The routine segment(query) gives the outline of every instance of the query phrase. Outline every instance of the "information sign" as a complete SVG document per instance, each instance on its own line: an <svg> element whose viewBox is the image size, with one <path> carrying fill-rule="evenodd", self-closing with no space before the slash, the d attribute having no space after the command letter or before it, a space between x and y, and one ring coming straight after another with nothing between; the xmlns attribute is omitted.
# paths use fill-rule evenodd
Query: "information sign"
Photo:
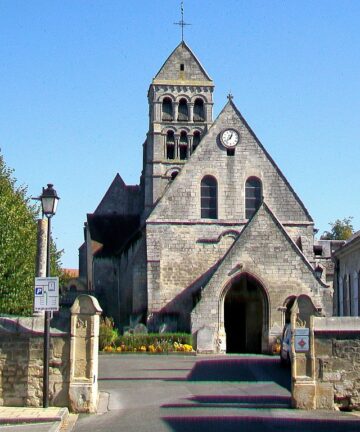
<svg viewBox="0 0 360 432"><path fill-rule="evenodd" d="M59 311L59 277L35 277L34 300L34 311L38 312L41 311Z"/></svg>

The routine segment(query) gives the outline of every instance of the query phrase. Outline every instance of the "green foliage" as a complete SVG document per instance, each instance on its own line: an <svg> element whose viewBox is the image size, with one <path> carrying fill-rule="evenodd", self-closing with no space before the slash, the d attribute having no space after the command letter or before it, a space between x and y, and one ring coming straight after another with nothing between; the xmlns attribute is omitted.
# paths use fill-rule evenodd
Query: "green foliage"
<svg viewBox="0 0 360 432"><path fill-rule="evenodd" d="M148 345L160 346L163 352L167 352L172 347L174 343L192 345L192 335L187 333L150 333L148 334L127 334L117 337L113 342L115 346L120 346L124 345L130 348L130 351L134 351L135 347L137 351L140 351L141 346L150 346Z"/></svg>
<svg viewBox="0 0 360 432"><path fill-rule="evenodd" d="M339 218L334 222L328 224L332 227L330 231L326 231L322 234L321 239L326 240L347 240L354 234L354 230L352 223L351 224L353 217L348 217L341 220Z"/></svg>
<svg viewBox="0 0 360 432"><path fill-rule="evenodd" d="M26 316L33 314L33 297L36 260L37 228L36 220L39 212L39 206L32 203L27 194L27 188L23 186L18 187L13 176L13 170L7 167L0 153L0 313ZM57 276L61 272L59 263L61 252L57 252L54 244L53 264L54 272L51 276Z"/></svg>
<svg viewBox="0 0 360 432"><path fill-rule="evenodd" d="M116 328L114 326L114 322L112 318L111 318L106 317L101 319L99 331L99 350L103 350L106 346L114 344L115 341L118 337L118 332Z"/></svg>

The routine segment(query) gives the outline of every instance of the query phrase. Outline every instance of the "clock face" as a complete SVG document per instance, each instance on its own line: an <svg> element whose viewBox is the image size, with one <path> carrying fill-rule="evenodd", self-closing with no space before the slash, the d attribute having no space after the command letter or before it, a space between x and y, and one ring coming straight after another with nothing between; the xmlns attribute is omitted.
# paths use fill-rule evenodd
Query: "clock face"
<svg viewBox="0 0 360 432"><path fill-rule="evenodd" d="M223 145L228 148L234 148L237 144L239 141L239 135L237 131L233 129L226 129L221 133L220 138Z"/></svg>

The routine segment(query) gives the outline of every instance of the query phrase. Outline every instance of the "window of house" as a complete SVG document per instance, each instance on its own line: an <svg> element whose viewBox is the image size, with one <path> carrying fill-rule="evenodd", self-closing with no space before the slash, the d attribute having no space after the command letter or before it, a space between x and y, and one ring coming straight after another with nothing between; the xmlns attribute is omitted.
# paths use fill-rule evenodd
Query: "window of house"
<svg viewBox="0 0 360 432"><path fill-rule="evenodd" d="M205 176L201 182L201 218L217 219L217 180L212 176Z"/></svg>
<svg viewBox="0 0 360 432"><path fill-rule="evenodd" d="M194 109L193 118L194 122L204 122L205 118L204 111L204 103L202 99L198 98L197 100L196 98L194 105Z"/></svg>
<svg viewBox="0 0 360 432"><path fill-rule="evenodd" d="M182 131L180 135L179 146L180 159L183 160L187 159L188 143L188 138L186 132Z"/></svg>
<svg viewBox="0 0 360 432"><path fill-rule="evenodd" d="M261 180L256 177L251 177L247 179L245 186L245 218L250 219L260 206L262 199L262 185Z"/></svg>
<svg viewBox="0 0 360 432"><path fill-rule="evenodd" d="M180 71L184 71L185 67L184 68L184 64L180 64Z"/></svg>
<svg viewBox="0 0 360 432"><path fill-rule="evenodd" d="M196 149L200 142L201 138L200 132L199 131L195 131L193 135L193 152Z"/></svg>
<svg viewBox="0 0 360 432"><path fill-rule="evenodd" d="M178 121L187 121L189 120L188 113L188 106L187 102L185 98L181 98L183 99L180 99L178 107Z"/></svg>
<svg viewBox="0 0 360 432"><path fill-rule="evenodd" d="M173 111L172 100L169 98L164 98L163 102L162 103L162 120L165 121L172 121L173 119Z"/></svg>
<svg viewBox="0 0 360 432"><path fill-rule="evenodd" d="M167 159L174 159L175 157L175 141L174 132L172 131L168 131L166 137L166 153Z"/></svg>

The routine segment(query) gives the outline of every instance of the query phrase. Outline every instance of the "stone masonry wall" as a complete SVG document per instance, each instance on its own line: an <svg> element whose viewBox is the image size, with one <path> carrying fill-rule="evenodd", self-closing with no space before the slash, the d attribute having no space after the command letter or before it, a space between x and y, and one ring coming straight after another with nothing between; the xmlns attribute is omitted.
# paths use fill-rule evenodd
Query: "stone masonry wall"
<svg viewBox="0 0 360 432"><path fill-rule="evenodd" d="M0 318L0 406L31 406L38 407L42 406L43 366L43 336L35 329L33 323L29 329L29 323L35 322L35 328L43 326L41 318L30 319L24 318L13 319L7 318ZM69 389L69 360L70 340L66 334L56 336L52 334L51 339L49 381L49 395L50 405L59 406L67 406Z"/></svg>
<svg viewBox="0 0 360 432"><path fill-rule="evenodd" d="M316 408L333 408L360 410L360 318L353 318L347 317L337 318L333 317L331 318L315 318L314 330L315 342L314 341L316 361L315 366L316 390Z"/></svg>

